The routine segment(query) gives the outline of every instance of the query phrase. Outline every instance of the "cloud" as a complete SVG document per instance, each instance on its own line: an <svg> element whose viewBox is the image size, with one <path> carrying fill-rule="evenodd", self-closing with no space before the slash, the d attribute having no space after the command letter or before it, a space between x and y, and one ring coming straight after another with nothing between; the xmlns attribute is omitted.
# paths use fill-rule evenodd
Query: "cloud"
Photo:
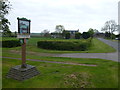
<svg viewBox="0 0 120 90"><path fill-rule="evenodd" d="M55 30L55 26L59 24L64 25L65 29L79 29L82 31L80 32L86 31L90 28L95 28L99 30L101 29L101 28L107 20L113 19L117 21L117 9L118 1L120 0L89 0L89 3L88 0L9 0L12 4L13 9L12 10L8 16L9 20L11 21L11 25L10 27L12 31L17 31L17 17L25 17L29 19L31 19L31 31L34 32L39 32L39 33L45 29L50 29L48 30L54 31Z"/></svg>

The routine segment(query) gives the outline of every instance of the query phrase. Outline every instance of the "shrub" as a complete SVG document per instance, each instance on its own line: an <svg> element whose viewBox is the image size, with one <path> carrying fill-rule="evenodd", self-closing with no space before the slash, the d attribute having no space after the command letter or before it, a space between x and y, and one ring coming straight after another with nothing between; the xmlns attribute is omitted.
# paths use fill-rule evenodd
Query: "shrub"
<svg viewBox="0 0 120 90"><path fill-rule="evenodd" d="M111 37L111 33L107 32L105 32L105 38L110 38Z"/></svg>
<svg viewBox="0 0 120 90"><path fill-rule="evenodd" d="M113 34L111 34L111 38L114 39L115 39L116 36Z"/></svg>
<svg viewBox="0 0 120 90"><path fill-rule="evenodd" d="M5 41L2 41L2 47L10 48L15 47L21 46L20 41L18 40L9 40Z"/></svg>
<svg viewBox="0 0 120 90"><path fill-rule="evenodd" d="M82 36L84 39L88 39L90 37L90 33L88 32L83 32Z"/></svg>
<svg viewBox="0 0 120 90"><path fill-rule="evenodd" d="M75 39L80 39L81 33L77 32L76 34L75 32Z"/></svg>
<svg viewBox="0 0 120 90"><path fill-rule="evenodd" d="M71 33L67 32L65 34L65 39L70 39L70 34Z"/></svg>
<svg viewBox="0 0 120 90"><path fill-rule="evenodd" d="M83 51L88 50L88 49L90 46L90 42L84 41L85 42L80 41L82 42L78 41L69 41L61 40L57 41L53 40L48 40L46 41L41 41L37 42L37 47L40 48L46 49L57 50L61 50L74 51Z"/></svg>

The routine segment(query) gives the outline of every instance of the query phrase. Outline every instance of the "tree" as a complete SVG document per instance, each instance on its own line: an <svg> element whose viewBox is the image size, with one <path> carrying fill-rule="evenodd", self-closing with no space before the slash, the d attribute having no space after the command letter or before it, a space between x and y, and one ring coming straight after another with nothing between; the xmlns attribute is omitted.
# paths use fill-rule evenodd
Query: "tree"
<svg viewBox="0 0 120 90"><path fill-rule="evenodd" d="M43 32L44 37L49 37L50 35L49 31L50 33L50 31L46 29L41 32L42 34Z"/></svg>
<svg viewBox="0 0 120 90"><path fill-rule="evenodd" d="M65 39L70 39L70 34L71 33L67 32L65 34Z"/></svg>
<svg viewBox="0 0 120 90"><path fill-rule="evenodd" d="M84 39L88 39L90 37L90 33L88 32L83 32L82 36Z"/></svg>
<svg viewBox="0 0 120 90"><path fill-rule="evenodd" d="M17 32L15 30L14 35L16 38L17 36Z"/></svg>
<svg viewBox="0 0 120 90"><path fill-rule="evenodd" d="M10 23L8 19L5 18L6 15L9 14L9 10L11 9L11 5L9 1L7 0L1 0L0 3L0 21L1 27L3 34L4 35L8 35L12 32L9 30L9 27Z"/></svg>
<svg viewBox="0 0 120 90"><path fill-rule="evenodd" d="M64 31L62 30L66 30L65 29L63 25L56 25L56 29L55 27L57 33L62 33Z"/></svg>
<svg viewBox="0 0 120 90"><path fill-rule="evenodd" d="M67 33L69 32L64 30L62 32L62 37L65 38L66 34Z"/></svg>
<svg viewBox="0 0 120 90"><path fill-rule="evenodd" d="M80 39L81 33L77 32L75 34L75 39Z"/></svg>
<svg viewBox="0 0 120 90"><path fill-rule="evenodd" d="M118 30L118 26L115 21L116 20L109 20L111 21L106 21L104 26L102 27L101 31L103 31L111 33L111 35L114 34L112 33ZM110 37L111 37L111 36L110 35Z"/></svg>
<svg viewBox="0 0 120 90"><path fill-rule="evenodd" d="M94 33L98 33L100 32L96 29L94 29Z"/></svg>
<svg viewBox="0 0 120 90"><path fill-rule="evenodd" d="M8 20L9 19L3 18L2 21L2 26L3 36L9 36L11 31L10 31L9 27L10 23Z"/></svg>
<svg viewBox="0 0 120 90"><path fill-rule="evenodd" d="M94 33L94 29L90 28L88 31L88 32L90 35L90 37L93 37Z"/></svg>

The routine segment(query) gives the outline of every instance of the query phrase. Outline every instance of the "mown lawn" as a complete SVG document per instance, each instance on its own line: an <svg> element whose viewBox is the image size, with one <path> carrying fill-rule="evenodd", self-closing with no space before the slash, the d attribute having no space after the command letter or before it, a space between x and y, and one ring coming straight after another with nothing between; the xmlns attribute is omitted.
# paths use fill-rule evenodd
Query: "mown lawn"
<svg viewBox="0 0 120 90"><path fill-rule="evenodd" d="M28 64L36 66L40 73L39 75L24 81L23 82L15 80L8 78L6 78L6 75L10 68L10 67L18 65L20 65L20 61L19 60L11 59L3 59L3 73L2 71L3 77L2 76L3 83L2 81L3 88L82 88L117 88L118 86L118 63L113 61L98 59L86 59L60 58L49 57L48 59L47 58L43 60L47 60L50 59L51 58L53 60L59 59L59 61L69 61L70 63L69 59L74 60L78 63L83 63L88 62L86 63L90 64L92 63L97 65L96 67L88 66L71 65L59 64L51 63L39 62L31 61L27 61Z"/></svg>

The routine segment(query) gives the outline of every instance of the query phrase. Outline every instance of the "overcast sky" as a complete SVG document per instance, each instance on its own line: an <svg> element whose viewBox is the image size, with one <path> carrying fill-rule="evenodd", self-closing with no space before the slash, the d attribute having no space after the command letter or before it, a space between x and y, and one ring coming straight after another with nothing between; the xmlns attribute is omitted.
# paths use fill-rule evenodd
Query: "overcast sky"
<svg viewBox="0 0 120 90"><path fill-rule="evenodd" d="M11 31L17 31L17 17L24 17L31 20L31 32L35 32L39 33L44 30L47 29L51 31L51 32L55 31L55 26L58 25L62 25L64 26L66 30L75 30L79 29L80 32L88 31L89 28L97 29L100 31L105 22L109 20L116 20L114 21L118 22L118 1L120 0L8 0L10 1L12 5L12 9L7 17L10 21L11 22L11 26L10 27Z"/></svg>

